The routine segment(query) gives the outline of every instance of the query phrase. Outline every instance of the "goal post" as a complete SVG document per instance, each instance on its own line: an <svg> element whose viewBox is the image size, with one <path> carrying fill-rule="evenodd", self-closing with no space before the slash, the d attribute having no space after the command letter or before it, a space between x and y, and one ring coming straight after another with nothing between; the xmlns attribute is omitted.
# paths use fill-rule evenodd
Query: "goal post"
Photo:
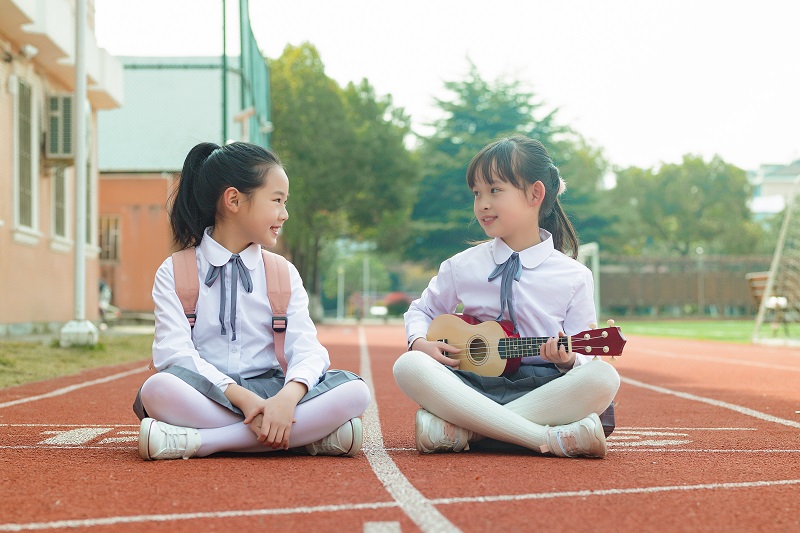
<svg viewBox="0 0 800 533"><path fill-rule="evenodd" d="M795 335L793 339L790 324L800 322L800 220L797 219L796 210L799 179L795 179L786 209L768 274L761 296L752 336L752 343L771 344L800 344L800 335L795 327ZM763 330L765 325L769 325L769 334L765 335Z"/></svg>
<svg viewBox="0 0 800 533"><path fill-rule="evenodd" d="M594 284L594 300L598 320L601 315L600 298L600 273L599 250L599 246L597 242L591 242L580 245L578 249L578 260L590 269L592 273Z"/></svg>

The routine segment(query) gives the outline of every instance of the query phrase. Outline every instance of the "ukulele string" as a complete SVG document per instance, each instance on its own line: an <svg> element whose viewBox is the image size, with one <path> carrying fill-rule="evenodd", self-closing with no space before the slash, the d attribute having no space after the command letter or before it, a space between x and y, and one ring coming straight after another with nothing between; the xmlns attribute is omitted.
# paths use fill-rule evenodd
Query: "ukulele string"
<svg viewBox="0 0 800 533"><path fill-rule="evenodd" d="M572 340L573 344L579 343L582 347L586 346L583 343L596 340L604 341L605 337L600 336L590 336L589 338L581 337L573 337ZM552 337L546 337L538 338L532 338L533 342L527 343L527 347L537 347L544 343ZM457 343L445 342L449 345L458 348L468 348L473 342L461 343ZM566 337L559 337L559 344L567 344ZM432 342L444 342L446 341L440 339ZM518 338L512 337L505 338L513 340Z"/></svg>
<svg viewBox="0 0 800 533"><path fill-rule="evenodd" d="M505 351L511 354L504 357L499 354L493 352L499 352L499 350L485 349L479 349L469 350L468 348L466 352L455 353L443 351L444 354L458 357L462 357L471 355L475 356L492 357L498 357L504 359L509 359L536 356L538 356L538 353L532 353L525 355L514 353L513 349ZM589 346L583 345L573 350L573 353L578 353L586 355L605 355L605 353L601 353L606 346ZM586 351L587 346L591 350L587 353Z"/></svg>

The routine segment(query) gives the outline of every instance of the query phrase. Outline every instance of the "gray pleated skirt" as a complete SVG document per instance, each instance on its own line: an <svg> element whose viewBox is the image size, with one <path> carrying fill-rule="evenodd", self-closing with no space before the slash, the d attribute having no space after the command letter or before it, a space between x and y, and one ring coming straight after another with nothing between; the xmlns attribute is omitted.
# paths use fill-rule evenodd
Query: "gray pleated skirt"
<svg viewBox="0 0 800 533"><path fill-rule="evenodd" d="M235 413L243 416L242 411L233 405L219 388L203 376L191 370L178 366L173 366L161 371L175 375L213 401ZM229 376L239 385L266 399L274 396L283 388L285 381L285 375L281 369L271 369L264 373L250 378L243 378L237 375ZM308 391L298 403L302 403L320 395L346 382L361 379L357 374L343 370L329 370L322 377L319 383ZM141 400L141 387L133 403L133 411L140 420L148 416Z"/></svg>
<svg viewBox="0 0 800 533"><path fill-rule="evenodd" d="M450 369L461 381L490 399L500 404L506 404L563 375L554 364L544 364L542 365L521 365L516 373L508 376L488 377L479 375L472 372L454 369Z"/></svg>

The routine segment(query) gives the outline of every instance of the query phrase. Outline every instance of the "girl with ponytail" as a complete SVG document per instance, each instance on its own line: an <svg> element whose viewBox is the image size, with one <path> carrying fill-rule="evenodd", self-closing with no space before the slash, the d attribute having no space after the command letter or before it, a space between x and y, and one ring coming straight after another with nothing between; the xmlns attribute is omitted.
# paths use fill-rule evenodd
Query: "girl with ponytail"
<svg viewBox="0 0 800 533"><path fill-rule="evenodd" d="M308 298L297 270L289 262L281 275L269 277L266 263L285 265L261 249L276 245L280 229L288 218L289 179L277 156L269 150L249 143L236 142L222 147L212 143L200 143L188 153L172 203L170 223L179 252L166 259L157 271L153 291L156 323L152 365L157 372L143 383L133 407L140 419L139 454L145 460L202 457L218 452L261 452L290 448L314 455L356 455L363 441L360 417L370 402L369 388L354 373L331 369L327 350L320 344L308 312ZM175 279L192 279L197 288L194 313L186 310ZM282 292L286 313L273 313L269 292ZM181 292L191 284L180 282Z"/></svg>
<svg viewBox="0 0 800 533"><path fill-rule="evenodd" d="M436 277L404 315L409 351L398 358L392 371L401 390L422 407L416 414L416 447L420 453L468 450L471 443L478 447L496 447L498 441L561 457L605 457L607 450L604 430L598 415L608 409L621 383L616 370L608 363L571 352L557 342L559 337L578 333L596 321L591 271L577 261L578 239L557 197L565 191L565 184L542 143L517 134L489 144L474 156L467 169L467 184L474 194L474 214L490 241L476 245L443 262ZM460 303L471 321L490 321L508 318L518 336L549 338L538 347L538 356L524 357L518 370L509 375L490 377L459 369L459 359L448 357L461 351L457 346L425 339L431 322L439 315L454 313Z"/></svg>

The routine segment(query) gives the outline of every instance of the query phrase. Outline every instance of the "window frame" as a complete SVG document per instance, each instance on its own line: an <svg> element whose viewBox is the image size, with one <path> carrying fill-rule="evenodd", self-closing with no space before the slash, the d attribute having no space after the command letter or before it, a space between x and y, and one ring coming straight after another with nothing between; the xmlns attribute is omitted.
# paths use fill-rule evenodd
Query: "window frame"
<svg viewBox="0 0 800 533"><path fill-rule="evenodd" d="M19 243L33 245L37 243L42 236L39 230L39 165L38 134L39 130L37 101L38 93L34 84L28 81L15 76L11 84L13 93L12 132L13 202L13 240ZM20 165L22 144L20 136L21 118L21 94L23 86L29 91L30 97L28 113L30 124L30 214L31 218L30 225L24 224L21 219L21 172Z"/></svg>
<svg viewBox="0 0 800 533"><path fill-rule="evenodd" d="M51 189L51 242L50 246L52 250L62 252L68 252L73 247L73 241L69 237L71 228L70 221L70 205L69 198L71 189L70 184L69 174L66 166L58 166L53 169L51 179L52 184ZM63 233L58 233L58 223L59 209L58 202L59 184L63 189L63 204L61 216L63 216ZM61 178L61 184L57 183Z"/></svg>

